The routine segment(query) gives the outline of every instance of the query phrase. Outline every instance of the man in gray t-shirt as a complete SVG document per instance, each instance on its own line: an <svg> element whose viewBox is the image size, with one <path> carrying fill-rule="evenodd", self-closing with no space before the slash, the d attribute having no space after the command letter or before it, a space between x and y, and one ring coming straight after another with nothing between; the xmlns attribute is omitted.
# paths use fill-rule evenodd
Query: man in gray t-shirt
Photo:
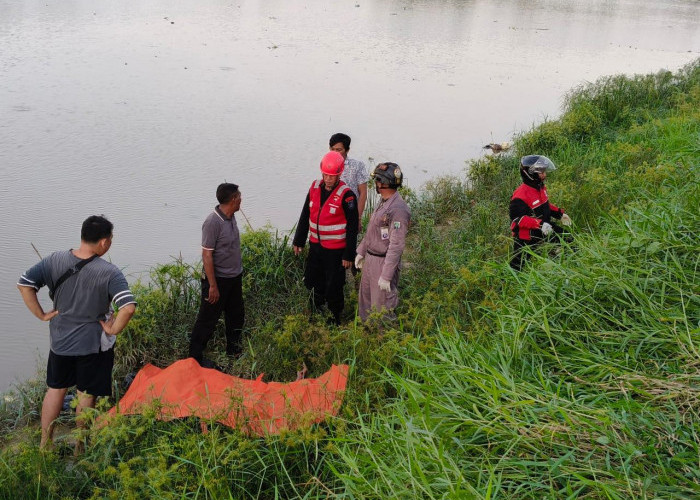
<svg viewBox="0 0 700 500"><path fill-rule="evenodd" d="M136 302L121 271L114 265L100 258L111 248L113 224L102 216L91 216L83 222L79 249L56 252L43 259L21 276L17 284L26 306L39 319L50 322L50 350L47 368L47 391L42 405L41 420L42 429L41 446L46 447L52 443L53 423L60 413L68 387L76 385L78 392L77 414L87 407L94 407L96 397L111 395L111 375L114 357L113 349L102 350L100 341L103 334L116 335L124 329L135 312ZM38 300L37 291L47 285L54 302L54 309L45 313ZM111 303L118 307L118 313L107 320Z"/></svg>

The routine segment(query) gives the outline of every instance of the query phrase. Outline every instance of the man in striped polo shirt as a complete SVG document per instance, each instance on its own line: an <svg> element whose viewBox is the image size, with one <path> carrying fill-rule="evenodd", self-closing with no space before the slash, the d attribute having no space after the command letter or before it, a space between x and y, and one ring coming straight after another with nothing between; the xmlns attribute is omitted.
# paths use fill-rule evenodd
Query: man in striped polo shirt
<svg viewBox="0 0 700 500"><path fill-rule="evenodd" d="M350 150L351 138L347 134L341 133L334 133L329 140L329 150L337 152L343 156L345 163L341 179L355 194L357 198L359 229L362 230L362 217L365 208L367 197L367 188L369 177L366 165L361 161L347 157Z"/></svg>
<svg viewBox="0 0 700 500"><path fill-rule="evenodd" d="M47 366L47 391L43 401L41 416L41 448L52 445L53 425L61 410L67 389L77 385L78 403L75 413L80 414L86 407L94 407L96 397L111 395L111 381L114 353L112 342L105 350L100 343L103 335L118 335L126 326L135 312L136 302L124 276L117 266L100 258L111 248L113 224L103 216L90 216L82 223L80 247L76 250L58 251L43 259L21 276L17 284L27 308L41 321L49 321L50 351ZM38 300L37 291L46 285L53 300L53 309L46 313ZM117 313L108 318L111 303L117 307ZM76 452L82 448L82 443L77 443Z"/></svg>

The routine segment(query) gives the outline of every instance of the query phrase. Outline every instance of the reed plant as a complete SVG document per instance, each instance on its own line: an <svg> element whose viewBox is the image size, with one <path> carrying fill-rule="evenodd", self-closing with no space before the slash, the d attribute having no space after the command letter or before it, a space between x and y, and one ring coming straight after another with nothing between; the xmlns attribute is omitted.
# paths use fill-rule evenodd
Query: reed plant
<svg viewBox="0 0 700 500"><path fill-rule="evenodd" d="M437 317L431 334L437 343L427 354L406 349L402 372L387 372L383 375L399 394L388 411L366 416L340 449L344 486L359 497L482 498L601 498L690 498L700 493L698 457L700 334L700 243L692 229L700 226L698 170L694 168L669 182L664 196L645 192L625 219L610 218L600 224L597 234L581 235L577 250L559 259L542 258L529 271L516 274L504 263L487 270L486 282L502 290L494 303L477 311L478 321L489 324L488 333L471 338L468 324L465 332Z"/></svg>

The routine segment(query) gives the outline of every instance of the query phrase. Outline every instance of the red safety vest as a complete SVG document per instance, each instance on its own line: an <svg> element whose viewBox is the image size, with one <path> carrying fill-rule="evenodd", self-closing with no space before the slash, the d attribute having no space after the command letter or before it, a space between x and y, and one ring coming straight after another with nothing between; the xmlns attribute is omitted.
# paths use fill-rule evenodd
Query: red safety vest
<svg viewBox="0 0 700 500"><path fill-rule="evenodd" d="M344 193L351 188L341 181L340 181L321 207L321 188L321 180L316 180L311 186L309 193L309 207L310 211L309 220L309 240L313 243L320 243L323 248L332 249L343 249L346 245L346 227L347 223L342 204Z"/></svg>
<svg viewBox="0 0 700 500"><path fill-rule="evenodd" d="M544 205L549 205L549 210L545 206L544 210L548 213L552 211L558 212L559 208L549 203L546 188L544 185L539 189L533 187L526 184L522 184L514 192L512 199L519 199L525 202L531 210L531 216L523 216L512 221L511 228L513 235L522 240L531 240L530 230L535 229L540 229L542 220L535 216L535 210Z"/></svg>

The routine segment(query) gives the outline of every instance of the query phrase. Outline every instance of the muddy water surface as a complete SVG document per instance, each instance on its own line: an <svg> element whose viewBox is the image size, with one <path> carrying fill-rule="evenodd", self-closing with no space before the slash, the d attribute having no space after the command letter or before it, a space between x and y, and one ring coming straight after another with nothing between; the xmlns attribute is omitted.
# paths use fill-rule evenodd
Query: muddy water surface
<svg viewBox="0 0 700 500"><path fill-rule="evenodd" d="M49 330L26 310L14 286L17 276L37 260L30 242L43 254L77 245L81 220L91 213L105 213L115 222L115 242L109 256L134 279L146 269L180 254L189 261L198 259L201 222L213 206L215 185L225 180L241 184L244 210L254 227L269 223L283 231L292 228L331 132L345 131L353 137L351 156L370 161L392 160L402 165L409 186L416 188L436 174L462 173L466 160L483 154L481 145L510 139L512 134L559 113L563 94L573 86L611 73L644 73L666 68L675 70L700 55L700 3L693 1L635 1L361 0L341 1L160 1L116 3L103 0L0 0L0 311L0 391L45 363Z"/></svg>

